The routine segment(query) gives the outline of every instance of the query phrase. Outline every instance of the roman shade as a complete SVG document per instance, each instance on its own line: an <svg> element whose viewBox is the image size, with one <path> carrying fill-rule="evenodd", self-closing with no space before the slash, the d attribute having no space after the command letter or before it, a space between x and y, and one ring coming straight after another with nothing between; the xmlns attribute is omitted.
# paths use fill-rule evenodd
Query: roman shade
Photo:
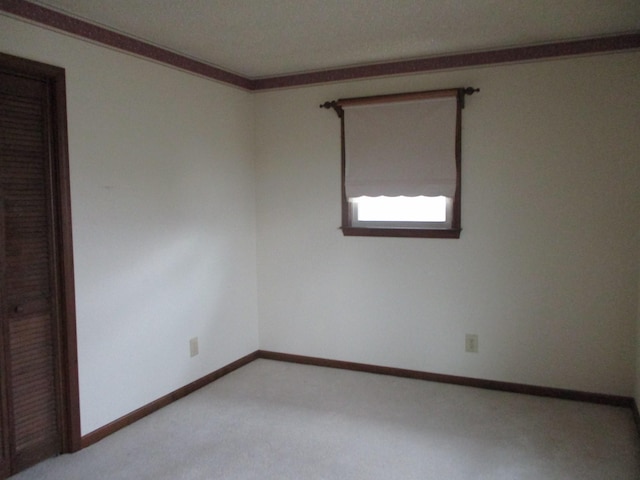
<svg viewBox="0 0 640 480"><path fill-rule="evenodd" d="M465 96L478 92L477 88L467 87L417 92L401 93L365 97L343 98L322 103L319 108L333 109L341 120L341 153L342 213L341 230L345 236L369 236L447 238L459 238L461 229L461 112L465 105ZM398 220L408 216L396 209L435 208L432 202L429 207L421 203L426 198L445 197L445 221L435 220L418 221L413 218L426 218L422 213L407 220ZM380 215L379 204L372 220L360 219L360 205L371 205L371 197L388 197L384 203L386 208L393 204L394 213L388 216ZM401 206L392 197L408 197L409 203Z"/></svg>
<svg viewBox="0 0 640 480"><path fill-rule="evenodd" d="M379 98L372 101L339 101L344 113L345 192L348 199L363 196L440 196L453 197L456 191L457 177L456 148L459 94L457 90L439 91L435 96L402 97L383 101Z"/></svg>

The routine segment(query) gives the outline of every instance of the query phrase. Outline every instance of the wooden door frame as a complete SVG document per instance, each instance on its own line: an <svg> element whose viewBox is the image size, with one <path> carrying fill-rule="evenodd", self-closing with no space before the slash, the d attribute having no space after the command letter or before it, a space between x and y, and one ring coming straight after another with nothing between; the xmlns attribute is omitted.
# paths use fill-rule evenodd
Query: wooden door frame
<svg viewBox="0 0 640 480"><path fill-rule="evenodd" d="M7 393L7 384L6 379L0 379L0 434L2 438L0 440L0 479L4 479L10 475L10 470L11 466L10 459L11 455L10 448L10 438L8 429L9 421L9 397ZM0 323L0 365L5 364L0 372L0 376L4 376L10 371L9 360L6 350L6 340L8 337L8 326L6 322ZM5 218L4 195L1 185L0 188L0 238L4 237L5 233ZM0 243L0 292L4 290L5 264L5 245ZM3 298L0 296L0 308L3 313L6 307Z"/></svg>
<svg viewBox="0 0 640 480"><path fill-rule="evenodd" d="M57 280L55 305L57 309L56 336L57 350L57 364L58 420L61 436L62 453L71 453L81 449L81 439L75 299L69 168L68 155L65 69L5 54L0 52L0 71L39 79L47 82L49 86L51 113L51 166L49 186L52 212L53 246L53 266Z"/></svg>

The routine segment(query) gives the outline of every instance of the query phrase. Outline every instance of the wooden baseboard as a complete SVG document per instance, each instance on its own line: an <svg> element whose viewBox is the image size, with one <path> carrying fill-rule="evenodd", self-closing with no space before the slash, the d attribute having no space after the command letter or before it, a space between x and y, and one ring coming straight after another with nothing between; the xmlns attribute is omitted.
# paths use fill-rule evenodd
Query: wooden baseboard
<svg viewBox="0 0 640 480"><path fill-rule="evenodd" d="M437 382L494 390L570 400L631 408L640 435L640 414L637 403L632 397L628 397L530 385L472 378L381 366L268 351L258 350L164 396L86 435L81 437L81 449L92 445L111 434L184 397L237 369L250 363L259 358L286 362L319 366Z"/></svg>
<svg viewBox="0 0 640 480"><path fill-rule="evenodd" d="M178 389L148 404L143 406L124 416L86 435L82 436L81 441L81 448L85 448L94 444L109 435L166 406L181 398L186 396L237 369L259 358L257 350L256 351Z"/></svg>
<svg viewBox="0 0 640 480"><path fill-rule="evenodd" d="M311 365L328 367L393 376L431 381L500 391L563 399L630 408L634 408L636 404L633 398L621 396L595 393L530 385L441 374L412 370L320 358L260 350L257 354L259 358Z"/></svg>
<svg viewBox="0 0 640 480"><path fill-rule="evenodd" d="M638 431L639 436L640 434L640 412L639 410L637 401L634 399L632 399L632 410L635 422L636 427Z"/></svg>

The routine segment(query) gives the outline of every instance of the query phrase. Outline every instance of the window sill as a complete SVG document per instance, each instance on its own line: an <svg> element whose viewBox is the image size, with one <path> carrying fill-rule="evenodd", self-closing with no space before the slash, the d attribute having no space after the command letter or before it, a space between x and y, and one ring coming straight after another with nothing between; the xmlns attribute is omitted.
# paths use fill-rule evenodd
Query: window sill
<svg viewBox="0 0 640 480"><path fill-rule="evenodd" d="M420 238L435 238L458 239L460 238L461 229L422 229L400 228L375 228L359 227L343 226L341 229L344 236L358 236L381 237L397 237Z"/></svg>

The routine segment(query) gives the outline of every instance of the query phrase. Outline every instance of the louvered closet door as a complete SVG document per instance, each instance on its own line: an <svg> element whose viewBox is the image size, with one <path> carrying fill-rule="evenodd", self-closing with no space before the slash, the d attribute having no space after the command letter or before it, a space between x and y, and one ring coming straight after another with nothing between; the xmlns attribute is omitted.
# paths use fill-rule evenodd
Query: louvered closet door
<svg viewBox="0 0 640 480"><path fill-rule="evenodd" d="M0 284L4 356L2 358L2 377L4 397L3 448L11 472L16 472L60 451L61 446L58 419L58 411L55 324L56 296L52 262L51 218L49 174L50 164L48 88L46 82L0 73L0 204L1 234L0 254L2 262Z"/></svg>

